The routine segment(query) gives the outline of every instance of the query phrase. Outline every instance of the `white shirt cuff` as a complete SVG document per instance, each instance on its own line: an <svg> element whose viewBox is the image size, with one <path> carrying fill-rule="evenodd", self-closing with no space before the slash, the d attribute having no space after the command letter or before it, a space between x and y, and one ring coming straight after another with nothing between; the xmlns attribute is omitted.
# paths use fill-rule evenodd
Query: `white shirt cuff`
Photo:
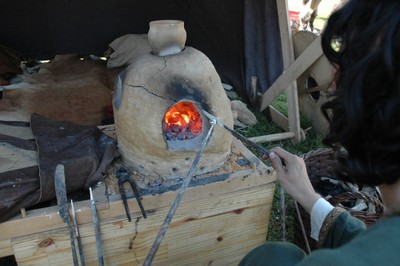
<svg viewBox="0 0 400 266"><path fill-rule="evenodd" d="M334 208L329 202L322 198L321 198L316 201L311 210L310 218L311 220L311 230L310 237L318 241L319 240L319 236L320 230L326 217L332 210Z"/></svg>

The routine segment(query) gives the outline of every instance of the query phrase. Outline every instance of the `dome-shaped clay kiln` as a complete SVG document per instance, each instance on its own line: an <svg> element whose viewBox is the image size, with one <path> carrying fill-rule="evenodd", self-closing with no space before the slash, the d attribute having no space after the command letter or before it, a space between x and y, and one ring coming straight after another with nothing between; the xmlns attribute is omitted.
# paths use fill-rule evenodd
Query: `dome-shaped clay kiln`
<svg viewBox="0 0 400 266"><path fill-rule="evenodd" d="M183 51L172 55L164 56L155 55L150 53L141 57L120 74L116 83L114 99L114 116L119 149L125 163L132 167L141 174L155 175L169 178L180 177L187 175L201 143L210 128L209 120L202 113L202 109L218 117L229 127L233 127L233 119L229 101L224 90L219 76L210 60L202 52L187 46ZM216 126L198 165L196 174L210 172L220 167L226 160L230 152L232 137L230 133L220 127Z"/></svg>

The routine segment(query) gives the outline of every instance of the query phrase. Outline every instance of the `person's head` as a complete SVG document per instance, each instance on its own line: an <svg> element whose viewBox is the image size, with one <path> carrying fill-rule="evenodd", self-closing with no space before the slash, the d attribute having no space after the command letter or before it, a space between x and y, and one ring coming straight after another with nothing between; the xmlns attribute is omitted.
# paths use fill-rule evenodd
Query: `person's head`
<svg viewBox="0 0 400 266"><path fill-rule="evenodd" d="M378 185L383 183L390 184L400 178L400 0L349 0L346 4L331 15L322 36L322 47L325 55L338 70L336 78L336 90L333 99L321 107L330 122L330 131L324 139L324 143L336 149L345 148L347 155L338 157L339 167L337 173L340 178L358 183L373 185Z"/></svg>

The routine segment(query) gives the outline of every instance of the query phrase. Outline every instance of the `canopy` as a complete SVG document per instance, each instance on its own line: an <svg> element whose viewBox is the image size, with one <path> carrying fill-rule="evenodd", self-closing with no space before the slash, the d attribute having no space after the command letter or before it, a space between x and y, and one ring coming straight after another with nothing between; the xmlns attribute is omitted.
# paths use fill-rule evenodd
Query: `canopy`
<svg viewBox="0 0 400 266"><path fill-rule="evenodd" d="M114 0L110 1L100 0L2 0L0 11L0 43L16 50L25 58L42 59L51 59L57 54L73 53L102 55L110 42L123 35L134 33L148 33L149 21L163 19L178 19L184 21L187 34L187 46L191 46L201 51L210 58L223 82L232 85L242 97L248 98L250 94L252 76L257 76L257 91L263 94L282 72L283 68L276 0Z"/></svg>

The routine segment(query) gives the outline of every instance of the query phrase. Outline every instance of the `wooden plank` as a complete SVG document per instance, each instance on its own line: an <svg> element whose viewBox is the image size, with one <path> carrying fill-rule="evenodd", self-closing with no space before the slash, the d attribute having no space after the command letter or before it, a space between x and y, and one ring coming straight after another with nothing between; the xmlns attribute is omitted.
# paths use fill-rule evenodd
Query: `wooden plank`
<svg viewBox="0 0 400 266"><path fill-rule="evenodd" d="M269 134L271 135L258 136L249 138L249 140L250 140L257 143L264 143L277 141L287 139L293 138L296 135L292 132L283 132L285 133Z"/></svg>
<svg viewBox="0 0 400 266"><path fill-rule="evenodd" d="M227 180L196 187L189 188L184 197L181 204L203 199L217 195L225 195L241 189L272 183L276 180L275 174L271 174L272 168L265 165L256 157L240 142L235 140L235 149L239 149L244 157L254 165L253 170L238 171L232 174ZM26 217L15 217L0 224L0 257L12 255L11 239L58 229L62 229L66 227L59 216L57 206L52 206L47 208L30 210L26 212ZM100 221L104 223L117 220L126 219L125 211L121 200L117 197L109 197L114 199L109 202L106 200L105 187L103 183L102 185L94 189L95 198L98 203L97 207L99 211ZM146 211L150 214L160 208L169 207L170 203L175 199L175 192L171 191L162 194L152 195L143 197L142 201ZM81 201L74 203L79 226L92 223L90 201ZM128 202L133 220L141 216L141 213L135 200L130 198Z"/></svg>
<svg viewBox="0 0 400 266"><path fill-rule="evenodd" d="M247 183L244 187L240 186L239 190L222 192L214 188L212 193L207 193L209 185L199 188L205 197L191 201L193 194L185 194L186 201L179 206L167 233L154 260L154 265L183 265L202 264L231 265L236 264L251 249L265 242L271 206L275 188L275 182L269 182L254 186L248 186L247 178L229 181L239 185L235 181ZM101 232L106 265L141 265L169 209L169 205L153 209L149 214L147 219L141 218L139 209L134 212L133 222L129 223L123 215L105 222L101 218ZM71 265L72 258L69 252L69 241L66 227L56 230L13 238L12 243L13 251L19 265ZM92 223L81 224L78 218L87 265L96 265L97 261L94 233ZM261 179L265 177L250 177L250 179ZM106 215L104 210L99 215Z"/></svg>
<svg viewBox="0 0 400 266"><path fill-rule="evenodd" d="M272 106L269 106L270 116L271 116L271 120L281 128L286 131L290 131L289 121L288 117L287 117L277 110ZM300 132L301 140L304 140L305 138L305 134L304 130L300 128ZM295 134L292 132L288 132L286 133L291 133Z"/></svg>
<svg viewBox="0 0 400 266"><path fill-rule="evenodd" d="M288 109L289 131L294 133L295 136L292 139L292 141L295 145L303 140L301 133L300 120L300 115L298 102L297 85L295 82L288 89L287 99L288 107Z"/></svg>
<svg viewBox="0 0 400 266"><path fill-rule="evenodd" d="M13 255L13 251L11 243L11 239L2 239L4 240L0 240L0 257L4 257Z"/></svg>
<svg viewBox="0 0 400 266"><path fill-rule="evenodd" d="M39 158L38 157L38 153L35 151L27 150L19 148L7 143L0 143L0 173L24 168L38 165Z"/></svg>
<svg viewBox="0 0 400 266"><path fill-rule="evenodd" d="M29 139L34 139L34 137L32 131L30 127L22 127L0 124L0 134L2 134L28 140Z"/></svg>
<svg viewBox="0 0 400 266"><path fill-rule="evenodd" d="M10 239L14 237L66 227L59 216L57 206L53 206L47 208L28 211L25 218L16 217L16 218L0 223L0 232L1 230L0 240ZM250 177L243 180L240 178L230 179L230 181L224 181L213 183L207 186L201 186L189 188L184 197L181 203L198 200L216 194L226 194L244 187L251 186L257 186L265 183L269 183L275 181L275 176L261 172L258 168ZM151 212L159 208L168 206L175 199L176 191L170 191L162 194L151 195L143 197L142 201L146 211ZM122 202L117 200L106 203L102 203L97 205L99 212L100 220L105 221L126 216ZM74 203L77 217L81 223L91 223L91 212L89 200ZM142 216L135 200L132 198L128 200L129 207L132 212L132 217ZM207 187L207 191L204 191L204 187ZM24 227L24 230L19 229Z"/></svg>
<svg viewBox="0 0 400 266"><path fill-rule="evenodd" d="M282 129L285 131L289 131L289 125L288 118L280 112L273 107L271 106L269 106L270 116L271 116L271 120L275 123Z"/></svg>
<svg viewBox="0 0 400 266"><path fill-rule="evenodd" d="M292 33L288 12L288 0L278 0L277 3L280 31L280 33L283 57L284 68L287 69L294 60ZM287 88L287 101L288 111L289 127L288 131L292 132L296 135L292 140L293 143L298 143L301 141L300 124L300 118L298 102L297 89L297 84L294 79L288 86L283 88ZM267 91L271 89L269 88Z"/></svg>
<svg viewBox="0 0 400 266"><path fill-rule="evenodd" d="M292 63L290 65L284 72L271 86L261 97L261 103L260 110L262 111L267 107L281 94L283 90L289 87L293 81L294 81L306 70L317 60L323 55L322 48L320 42L320 36L315 39L305 51Z"/></svg>

